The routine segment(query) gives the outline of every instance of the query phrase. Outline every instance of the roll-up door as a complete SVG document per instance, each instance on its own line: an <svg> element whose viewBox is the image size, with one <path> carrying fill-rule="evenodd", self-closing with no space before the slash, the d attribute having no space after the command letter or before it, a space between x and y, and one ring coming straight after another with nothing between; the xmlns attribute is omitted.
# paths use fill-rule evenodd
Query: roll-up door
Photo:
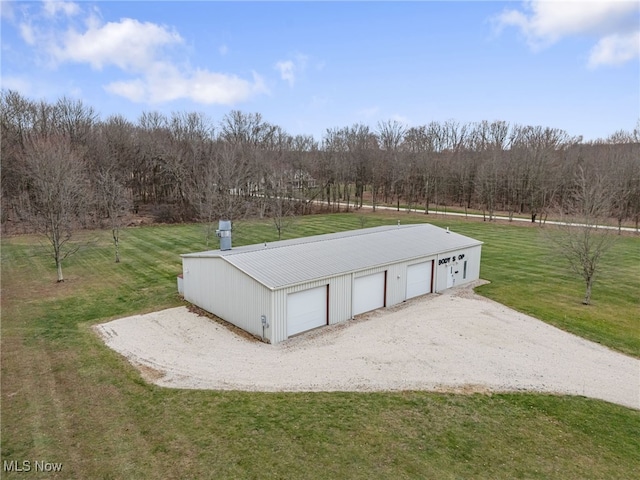
<svg viewBox="0 0 640 480"><path fill-rule="evenodd" d="M356 278L354 284L353 311L353 315L359 314L385 306L385 282L386 272L380 272L374 274Z"/></svg>
<svg viewBox="0 0 640 480"><path fill-rule="evenodd" d="M432 268L433 262L431 261L421 263L407 266L407 279L406 298L408 299L429 293L432 291Z"/></svg>
<svg viewBox="0 0 640 480"><path fill-rule="evenodd" d="M287 299L287 336L291 336L311 329L326 325L327 323L327 292L328 288L325 284L324 286L288 294Z"/></svg>

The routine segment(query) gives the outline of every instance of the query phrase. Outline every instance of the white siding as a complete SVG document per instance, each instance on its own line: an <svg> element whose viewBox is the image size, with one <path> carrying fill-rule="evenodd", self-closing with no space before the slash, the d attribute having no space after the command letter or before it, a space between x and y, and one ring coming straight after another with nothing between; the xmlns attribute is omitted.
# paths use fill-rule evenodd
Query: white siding
<svg viewBox="0 0 640 480"><path fill-rule="evenodd" d="M351 305L352 283L352 275L348 274L332 278L331 281L329 291L329 323L334 324L342 322L351 318Z"/></svg>
<svg viewBox="0 0 640 480"><path fill-rule="evenodd" d="M480 268L481 246L475 246L470 248L447 252L438 255L435 265L436 270L434 284L434 291L439 292L446 289L448 284L454 283L454 286L464 285L479 279L480 273ZM465 260L467 262L465 279L464 264ZM453 273L453 280L451 277L451 270Z"/></svg>
<svg viewBox="0 0 640 480"><path fill-rule="evenodd" d="M406 286L406 262L390 265L387 268L387 290L386 305L389 307L400 303L405 300Z"/></svg>
<svg viewBox="0 0 640 480"><path fill-rule="evenodd" d="M183 273L184 299L206 310L256 336L262 336L262 328L261 315L266 315L270 322L271 302L271 292L265 287L230 265L220 258L183 258ZM269 332L265 331L265 336L269 339Z"/></svg>

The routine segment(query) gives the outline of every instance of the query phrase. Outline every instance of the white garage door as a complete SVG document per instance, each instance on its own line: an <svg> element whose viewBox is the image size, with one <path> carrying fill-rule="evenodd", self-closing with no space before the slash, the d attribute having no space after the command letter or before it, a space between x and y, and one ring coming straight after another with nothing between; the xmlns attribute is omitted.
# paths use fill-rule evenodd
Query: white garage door
<svg viewBox="0 0 640 480"><path fill-rule="evenodd" d="M385 272L378 273L357 278L356 277L354 286L353 315L359 314L385 306Z"/></svg>
<svg viewBox="0 0 640 480"><path fill-rule="evenodd" d="M287 336L291 336L311 329L326 325L327 323L327 285L324 286L288 294L287 299Z"/></svg>
<svg viewBox="0 0 640 480"><path fill-rule="evenodd" d="M429 293L432 291L431 285L432 281L432 261L411 265L407 267L407 281L406 298L408 299Z"/></svg>

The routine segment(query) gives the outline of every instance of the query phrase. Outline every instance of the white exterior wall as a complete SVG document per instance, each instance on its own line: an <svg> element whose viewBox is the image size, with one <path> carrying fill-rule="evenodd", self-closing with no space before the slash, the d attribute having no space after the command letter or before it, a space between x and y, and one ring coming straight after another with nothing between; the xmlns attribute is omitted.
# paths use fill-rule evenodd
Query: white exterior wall
<svg viewBox="0 0 640 480"><path fill-rule="evenodd" d="M254 335L261 337L263 332L262 328L261 315L266 315L269 320L272 316L271 301L271 291L267 288L220 258L184 257L183 262L183 275L184 299L206 310ZM268 328L264 337L268 339Z"/></svg>
<svg viewBox="0 0 640 480"><path fill-rule="evenodd" d="M272 344L287 340L287 294L329 284L329 306L328 310L329 324L336 324L352 318L352 295L355 278L387 270L386 293L386 306L390 307L406 300L407 276L407 266L433 260L433 277L432 292L439 292L447 288L447 271L451 265L459 270L455 285L461 285L479 279L481 249L479 245L431 256L421 257L385 266L380 266L360 271L318 280L273 291L261 284L220 258L214 257L183 257L184 299L259 337L263 334L261 315L266 315L269 326L264 332L264 338ZM467 276L462 280L463 260L467 260ZM448 262L442 264L438 262L448 258Z"/></svg>
<svg viewBox="0 0 640 480"><path fill-rule="evenodd" d="M290 287L286 287L273 292L273 310L272 315L269 319L270 326L268 337L273 344L287 339L286 327L287 311L287 294L329 284L329 325L352 319L352 295L355 278L387 270L386 301L387 307L403 302L406 298L406 274L407 266L416 263L427 261L436 260L435 256L429 257L423 257L400 263L376 267L352 273L306 283Z"/></svg>
<svg viewBox="0 0 640 480"><path fill-rule="evenodd" d="M351 274L325 279L319 280L277 290L273 292L273 321L270 326L271 330L270 337L272 343L276 343L287 339L287 330L286 326L287 312L287 294L309 289L329 284L329 307L328 312L329 324L333 324L341 322L351 318L350 310L351 306Z"/></svg>
<svg viewBox="0 0 640 480"><path fill-rule="evenodd" d="M434 271L437 265L437 256L428 256L426 257L420 257L402 262L380 267L372 268L355 273L354 277L364 276L382 271L387 271L386 296L386 306L389 307L401 303L406 300L407 276L407 270L408 266L429 261L434 261ZM434 283L432 286L432 291L436 291L435 284L435 271L434 274Z"/></svg>
<svg viewBox="0 0 640 480"><path fill-rule="evenodd" d="M459 273L455 275L455 286L466 284L479 279L480 273L481 245L438 254L435 264L434 292L440 292L448 288L447 284L449 267L453 266ZM463 278L463 267L465 259L467 262L467 271L466 278ZM463 259L458 258L462 255L464 255Z"/></svg>

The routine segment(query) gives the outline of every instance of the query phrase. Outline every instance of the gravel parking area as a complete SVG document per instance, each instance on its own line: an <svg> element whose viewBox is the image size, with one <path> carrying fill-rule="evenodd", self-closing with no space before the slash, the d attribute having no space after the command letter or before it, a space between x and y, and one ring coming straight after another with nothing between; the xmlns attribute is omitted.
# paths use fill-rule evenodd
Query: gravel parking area
<svg viewBox="0 0 640 480"><path fill-rule="evenodd" d="M146 379L158 385L177 388L259 391L364 391L419 390L472 392L534 391L578 395L601 399L640 410L640 360L616 352L563 331L475 294L470 287L459 287L440 294L418 298L395 307L372 312L351 321L305 333L276 345L270 345L249 339L210 319L190 312L182 307L115 320L95 327L107 345L123 355L142 372Z"/></svg>

